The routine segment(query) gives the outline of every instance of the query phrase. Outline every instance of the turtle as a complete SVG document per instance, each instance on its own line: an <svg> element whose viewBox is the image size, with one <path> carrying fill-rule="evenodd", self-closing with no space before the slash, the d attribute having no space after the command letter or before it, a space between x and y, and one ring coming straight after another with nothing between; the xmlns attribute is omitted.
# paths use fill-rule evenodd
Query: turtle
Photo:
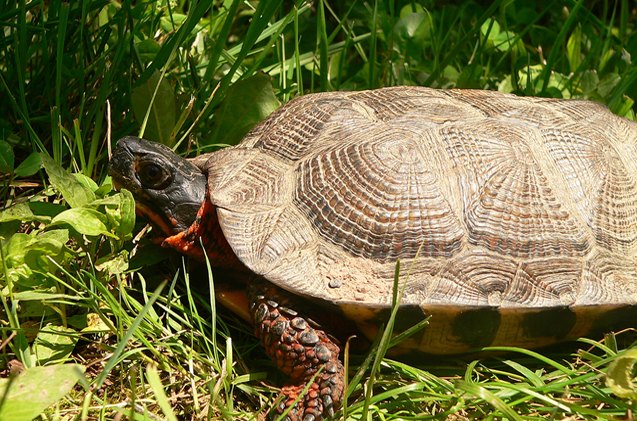
<svg viewBox="0 0 637 421"><path fill-rule="evenodd" d="M397 261L400 265L397 327L405 328L428 318L428 326L402 342L397 352L417 351L435 355L471 353L490 345L534 348L634 324L637 313L637 123L611 113L604 105L585 100L524 97L493 91L402 86L369 90L307 94L293 99L251 130L239 144L185 160L162 145L131 136L119 140L109 167L115 184L134 193L139 214L147 216L162 234L163 245L200 259L207 255L212 265L239 274L242 280L227 289L216 288L220 301L253 323L266 352L291 381L282 389L283 399L273 412L288 411L288 419L318 420L331 417L342 402L344 368L339 358L343 341L351 333L372 339L391 310Z"/></svg>

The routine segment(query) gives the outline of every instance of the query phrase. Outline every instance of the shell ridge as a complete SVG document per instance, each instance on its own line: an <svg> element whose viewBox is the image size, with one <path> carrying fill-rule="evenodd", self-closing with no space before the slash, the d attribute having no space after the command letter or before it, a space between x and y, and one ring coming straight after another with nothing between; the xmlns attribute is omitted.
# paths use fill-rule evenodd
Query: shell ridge
<svg viewBox="0 0 637 421"><path fill-rule="evenodd" d="M627 288L636 284L637 280L637 190L637 126L612 116L595 104L525 98L484 91L441 91L424 88L394 88L370 92L331 93L297 100L251 133L238 149L250 150L225 163L226 175L215 175L218 181L215 199L220 212L233 217L224 219L228 237L237 236L241 253L251 253L252 265L283 288L339 303L384 306L388 303L395 259L412 263L415 271L406 289L408 302L429 306L447 305L456 313L468 308L496 308L514 312L552 307L625 304ZM236 176L245 168L238 157L250 154L249 179ZM252 187L260 180L269 187L259 190ZM277 168L273 172L264 171L265 162ZM609 120L608 131L600 124Z"/></svg>

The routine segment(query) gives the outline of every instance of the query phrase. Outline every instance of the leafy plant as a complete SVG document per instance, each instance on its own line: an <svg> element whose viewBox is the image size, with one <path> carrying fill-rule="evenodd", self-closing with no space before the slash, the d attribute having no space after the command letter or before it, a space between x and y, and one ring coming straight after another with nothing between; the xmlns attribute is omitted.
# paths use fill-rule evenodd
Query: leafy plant
<svg viewBox="0 0 637 421"><path fill-rule="evenodd" d="M42 420L68 417L108 419L121 415L131 417L249 419L270 406L277 393L277 378L261 383L272 370L244 323L215 306L207 291L197 292L185 265L143 240L131 242L135 230L134 204L128 191L114 192L106 171L109 149L116 138L139 133L190 155L237 143L250 128L292 97L313 91L356 90L395 85L490 89L527 95L590 99L605 103L617 114L634 119L637 90L637 52L636 9L632 2L556 0L545 2L503 1L383 1L379 0L250 2L236 0L143 2L88 0L80 2L0 0L0 167L0 301L0 374L0 419L39 415ZM612 334L601 341L583 340L579 349L547 354L509 348L507 357L468 361L438 360L416 366L380 357L393 342L387 332L378 358L371 354L361 362L346 354L350 368L363 367L352 376L345 411L349 418L417 419L464 418L613 418L634 411L634 346L629 332L618 337L628 342L621 348ZM50 394L25 401L16 390L37 383ZM13 410L29 408L21 415Z"/></svg>

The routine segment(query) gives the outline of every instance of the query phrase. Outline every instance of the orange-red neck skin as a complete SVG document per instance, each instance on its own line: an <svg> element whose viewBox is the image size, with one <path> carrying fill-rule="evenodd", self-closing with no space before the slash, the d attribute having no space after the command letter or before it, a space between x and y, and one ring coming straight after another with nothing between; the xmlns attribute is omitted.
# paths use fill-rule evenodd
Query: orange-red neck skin
<svg viewBox="0 0 637 421"><path fill-rule="evenodd" d="M201 206L193 223L187 230L166 238L162 241L162 246L167 247L171 247L180 252L201 261L204 261L204 251L213 267L228 268L239 268L243 266L234 253L224 236L219 223L216 210L213 204L206 198Z"/></svg>

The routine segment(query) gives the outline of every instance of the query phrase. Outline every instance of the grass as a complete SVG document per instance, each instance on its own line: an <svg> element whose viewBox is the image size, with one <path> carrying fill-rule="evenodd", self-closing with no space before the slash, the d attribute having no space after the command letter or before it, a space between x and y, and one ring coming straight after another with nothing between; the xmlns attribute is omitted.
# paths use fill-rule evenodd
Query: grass
<svg viewBox="0 0 637 421"><path fill-rule="evenodd" d="M312 91L360 89L403 84L500 90L526 95L592 99L607 104L615 113L634 119L637 94L637 40L635 4L626 0L523 2L346 1L248 2L229 0L214 2L169 2L0 0L0 199L0 239L2 259L0 274L0 371L0 414L7 419L202 419L253 419L271 405L283 380L257 346L249 327L225 310L216 307L203 285L213 285L206 275L190 278L186 262L162 252L145 239L132 241L142 223L135 221L132 198L124 192L115 193L106 174L109 145L121 136L140 133L191 155L238 142L248 129L292 97ZM436 360L413 366L372 352L367 356L348 355L350 396L342 413L352 419L631 419L636 397L632 369L637 358L631 332L583 340L574 346L538 353L522 350L474 360ZM377 349L386 348L389 334ZM11 376L25 370L30 376Z"/></svg>

